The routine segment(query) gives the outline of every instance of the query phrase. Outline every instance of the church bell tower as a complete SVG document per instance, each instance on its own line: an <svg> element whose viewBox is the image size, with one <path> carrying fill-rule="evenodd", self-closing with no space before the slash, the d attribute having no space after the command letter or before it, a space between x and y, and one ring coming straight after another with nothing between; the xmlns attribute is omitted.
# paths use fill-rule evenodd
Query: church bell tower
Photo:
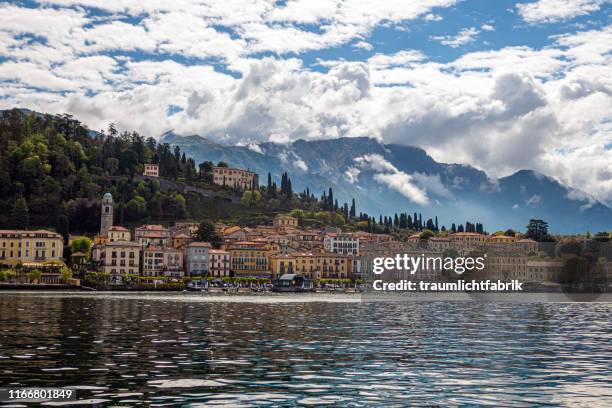
<svg viewBox="0 0 612 408"><path fill-rule="evenodd" d="M101 207L101 217L100 236L107 236L108 229L113 226L113 199L111 194L108 191L103 197Z"/></svg>

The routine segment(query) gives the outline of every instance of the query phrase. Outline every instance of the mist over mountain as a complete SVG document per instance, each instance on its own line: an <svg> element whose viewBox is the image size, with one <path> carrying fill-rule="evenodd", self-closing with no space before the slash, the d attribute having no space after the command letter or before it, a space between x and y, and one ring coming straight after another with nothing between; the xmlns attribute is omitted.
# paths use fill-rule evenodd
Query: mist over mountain
<svg viewBox="0 0 612 408"><path fill-rule="evenodd" d="M308 188L317 196L331 186L340 203L355 197L359 211L365 211L371 214L389 214L397 212L422 212L424 216L438 214L441 225L478 219L490 231L508 228L523 229L530 218L541 218L549 222L552 233L580 233L612 230L612 209L581 192L570 189L551 177L529 170L521 170L509 176L493 180L484 172L467 165L438 163L422 149L398 144L384 144L375 139L362 137L310 141L298 140L290 144L263 143L240 146L224 146L197 135L180 136L170 131L162 135L161 141L178 146L198 163L207 160L215 162L224 161L233 167L247 168L257 172L263 181L268 171L277 180L285 170L290 174L295 192Z"/></svg>

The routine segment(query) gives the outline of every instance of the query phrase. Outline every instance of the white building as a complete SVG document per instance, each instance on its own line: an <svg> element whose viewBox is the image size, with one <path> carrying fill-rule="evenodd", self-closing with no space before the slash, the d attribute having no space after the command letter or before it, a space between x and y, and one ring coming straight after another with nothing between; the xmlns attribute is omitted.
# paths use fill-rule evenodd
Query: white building
<svg viewBox="0 0 612 408"><path fill-rule="evenodd" d="M350 255L355 256L359 256L359 239L351 234L343 233L329 233L325 235L323 244L326 251L331 252L338 254Z"/></svg>

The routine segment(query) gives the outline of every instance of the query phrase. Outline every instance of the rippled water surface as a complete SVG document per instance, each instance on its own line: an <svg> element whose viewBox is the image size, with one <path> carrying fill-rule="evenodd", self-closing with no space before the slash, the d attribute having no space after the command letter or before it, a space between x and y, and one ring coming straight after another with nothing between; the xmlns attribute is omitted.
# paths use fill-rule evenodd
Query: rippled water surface
<svg viewBox="0 0 612 408"><path fill-rule="evenodd" d="M531 406L541 404L579 406L612 406L612 303L525 303L434 301L391 303L360 303L350 296L322 297L261 297L245 301L210 299L197 295L130 295L43 293L0 293L0 386L70 387L78 389L78 398L89 404L131 406L298 406L302 405L375 406L491 404L497 406Z"/></svg>

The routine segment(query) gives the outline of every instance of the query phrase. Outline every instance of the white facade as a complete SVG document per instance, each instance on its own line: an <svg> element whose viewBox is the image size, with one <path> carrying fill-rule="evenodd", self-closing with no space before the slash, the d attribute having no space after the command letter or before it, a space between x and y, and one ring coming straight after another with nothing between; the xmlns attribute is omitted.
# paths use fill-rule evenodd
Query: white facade
<svg viewBox="0 0 612 408"><path fill-rule="evenodd" d="M350 234L335 233L331 233L326 235L324 239L324 249L329 252L340 254L358 256L359 254L359 239Z"/></svg>

